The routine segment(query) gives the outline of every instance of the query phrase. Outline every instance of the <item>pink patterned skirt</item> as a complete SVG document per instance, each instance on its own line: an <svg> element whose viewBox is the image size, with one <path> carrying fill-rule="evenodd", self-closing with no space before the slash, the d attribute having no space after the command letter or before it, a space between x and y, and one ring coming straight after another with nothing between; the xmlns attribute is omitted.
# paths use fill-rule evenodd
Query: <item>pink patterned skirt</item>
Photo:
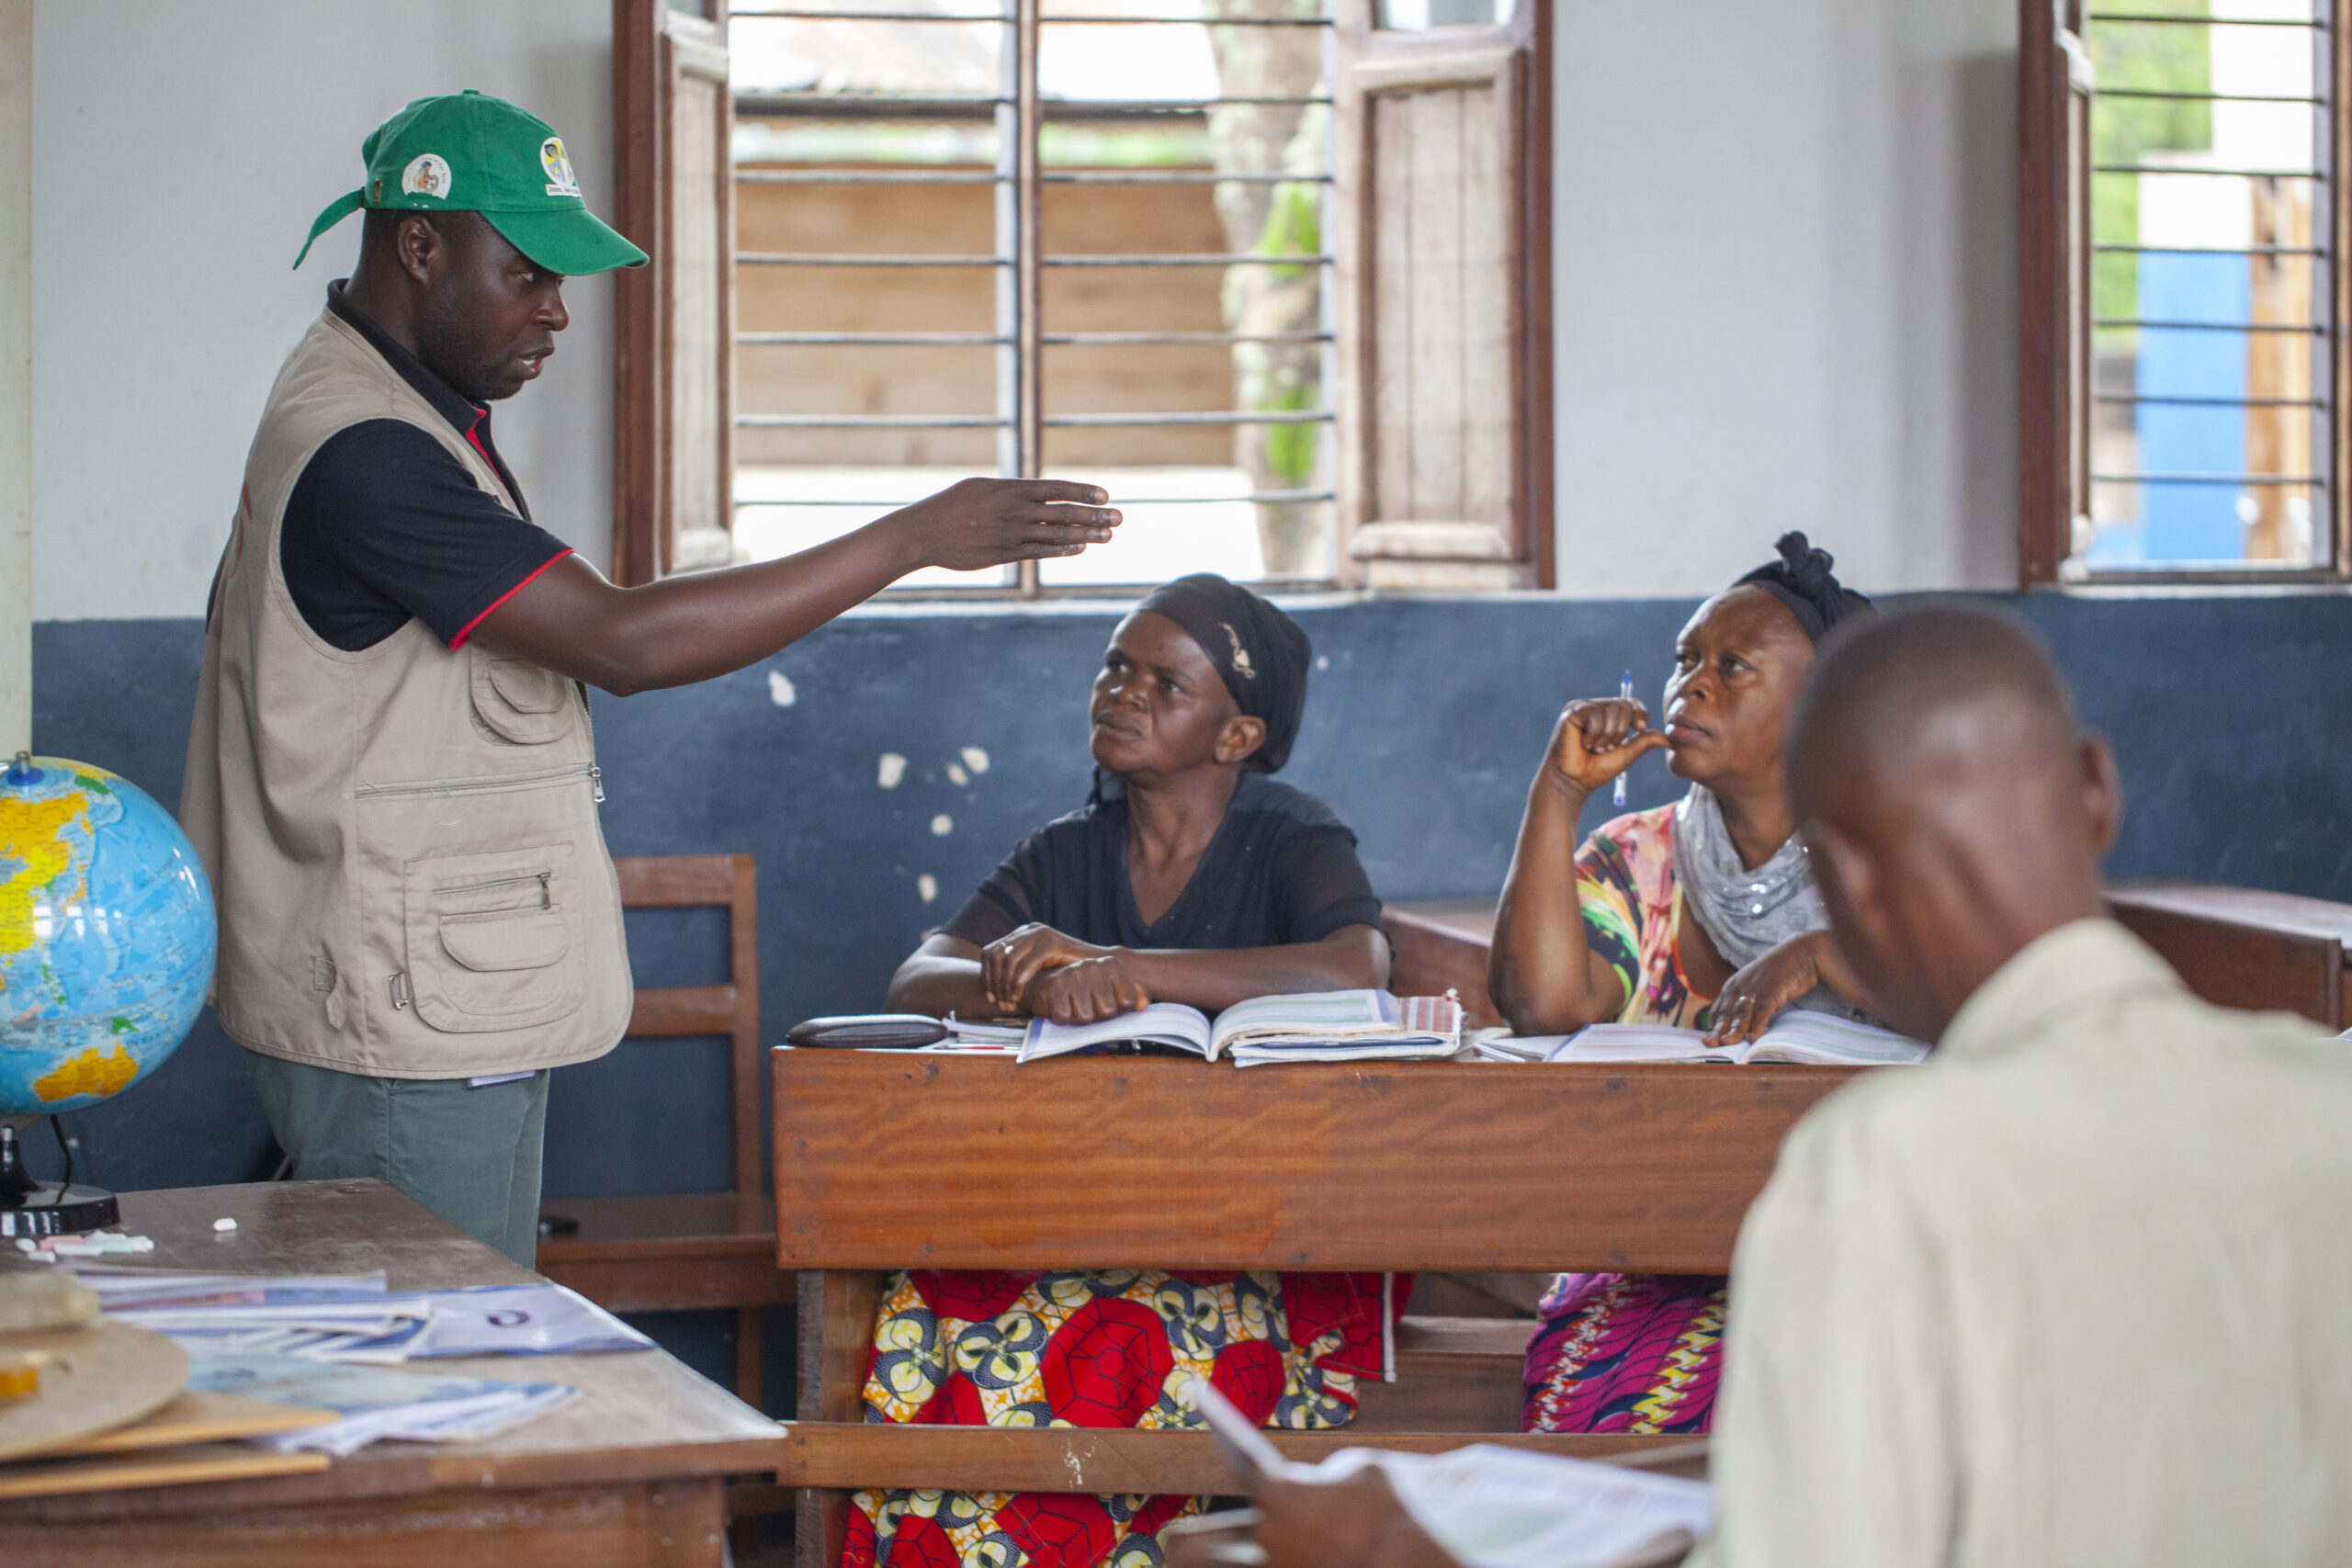
<svg viewBox="0 0 2352 1568"><path fill-rule="evenodd" d="M1566 1433L1702 1434L1708 1431L1720 1378L1726 1283L1721 1277L1588 1273L1558 1275L1539 1306L1544 1322L1528 1348L1521 1430Z"/></svg>

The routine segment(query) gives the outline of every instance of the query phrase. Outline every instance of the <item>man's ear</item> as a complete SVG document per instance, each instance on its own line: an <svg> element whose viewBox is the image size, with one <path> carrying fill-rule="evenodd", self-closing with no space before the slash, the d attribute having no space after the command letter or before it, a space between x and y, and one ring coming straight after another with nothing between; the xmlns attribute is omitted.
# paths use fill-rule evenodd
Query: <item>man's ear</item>
<svg viewBox="0 0 2352 1568"><path fill-rule="evenodd" d="M447 253L448 242L428 217L421 213L412 213L401 218L395 231L394 251L401 271L418 284L428 284Z"/></svg>
<svg viewBox="0 0 2352 1568"><path fill-rule="evenodd" d="M2097 854L2102 859L2112 848L2120 833L2123 805L2120 771L2110 745L2101 734L2086 731L2079 739L2086 817Z"/></svg>
<svg viewBox="0 0 2352 1568"><path fill-rule="evenodd" d="M1215 756L1218 763L1234 764L1245 761L1263 744L1267 732L1264 721L1253 716L1237 715L1227 722L1219 736Z"/></svg>

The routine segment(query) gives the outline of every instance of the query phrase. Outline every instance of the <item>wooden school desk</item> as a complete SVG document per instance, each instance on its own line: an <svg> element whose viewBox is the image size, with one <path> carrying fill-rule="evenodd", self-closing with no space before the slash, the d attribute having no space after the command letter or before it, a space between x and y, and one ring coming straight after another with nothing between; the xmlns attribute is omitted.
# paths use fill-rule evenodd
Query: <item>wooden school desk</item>
<svg viewBox="0 0 2352 1568"><path fill-rule="evenodd" d="M482 1443L445 1445L380 1442L311 1474L0 1502L0 1562L14 1568L716 1568L723 1560L723 1476L775 1468L781 1428L662 1350L590 1355L467 1358L418 1363L415 1370L496 1379L563 1382L582 1391L572 1403ZM155 1252L127 1261L161 1268L255 1273L387 1271L392 1291L529 1282L537 1278L379 1180L255 1184L122 1194L123 1226L157 1241ZM219 1217L237 1219L236 1232L215 1235Z"/></svg>
<svg viewBox="0 0 2352 1568"><path fill-rule="evenodd" d="M2158 952L2196 995L2222 1007L2295 1011L2335 1032L2352 1025L2352 968L2345 955L2352 942L2352 905L2230 886L2177 882L2110 884L2106 896L2113 916ZM1496 917L1496 897L1394 903L1383 910L1394 951L1392 987L1398 995L1435 995L1455 988L1473 1028L1501 1023L1487 987L1487 962Z"/></svg>
<svg viewBox="0 0 2352 1568"><path fill-rule="evenodd" d="M895 1268L1522 1271L1560 1269L1725 1273L1742 1215L1770 1173L1781 1136L1797 1117L1852 1075L1837 1068L1590 1067L1448 1062L1251 1067L1156 1057L1061 1058L1018 1067L1008 1058L783 1048L772 1053L779 1257L801 1273L799 1416L788 1428L781 1480L801 1486L799 1562L809 1568L837 1562L848 1491L869 1486L1109 1493L1216 1493L1230 1484L1205 1433L863 1425L862 1393L880 1281ZM1531 1325L1408 1319L1397 1385L1364 1385L1358 1420L1335 1433L1268 1435L1302 1459L1356 1443L1433 1451L1480 1439L1594 1455L1681 1442L1671 1438L1516 1434L1518 1359ZM1499 1361L1503 1396L1465 1423L1446 1377L1448 1363ZM1499 1356L1484 1341L1490 1330L1517 1336Z"/></svg>

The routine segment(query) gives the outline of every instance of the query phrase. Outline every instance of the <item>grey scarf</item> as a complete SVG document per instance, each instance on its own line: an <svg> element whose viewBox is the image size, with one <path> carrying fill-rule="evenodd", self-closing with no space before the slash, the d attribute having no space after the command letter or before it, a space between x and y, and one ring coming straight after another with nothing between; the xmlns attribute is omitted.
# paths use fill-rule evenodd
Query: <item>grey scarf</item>
<svg viewBox="0 0 2352 1568"><path fill-rule="evenodd" d="M1829 926L1826 907L1812 880L1804 843L1793 834L1763 864L1751 870L1744 866L1723 818L1719 801L1705 786L1694 784L1675 809L1672 842L1676 876L1686 903L1725 961L1736 971L1792 937ZM1825 987L1816 987L1793 1005L1849 1017L1861 1016Z"/></svg>

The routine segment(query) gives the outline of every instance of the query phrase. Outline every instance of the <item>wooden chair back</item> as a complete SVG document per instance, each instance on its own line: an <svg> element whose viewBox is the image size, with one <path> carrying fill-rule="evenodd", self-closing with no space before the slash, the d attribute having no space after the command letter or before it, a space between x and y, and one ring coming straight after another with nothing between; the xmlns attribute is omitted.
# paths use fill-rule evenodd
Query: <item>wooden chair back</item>
<svg viewBox="0 0 2352 1568"><path fill-rule="evenodd" d="M624 909L718 908L729 911L729 980L718 985L639 988L625 1039L646 1039L726 1036L730 1040L729 1172L731 1192L756 1204L763 1191L762 1169L759 958L754 856L739 853L662 857L618 857L614 861Z"/></svg>

